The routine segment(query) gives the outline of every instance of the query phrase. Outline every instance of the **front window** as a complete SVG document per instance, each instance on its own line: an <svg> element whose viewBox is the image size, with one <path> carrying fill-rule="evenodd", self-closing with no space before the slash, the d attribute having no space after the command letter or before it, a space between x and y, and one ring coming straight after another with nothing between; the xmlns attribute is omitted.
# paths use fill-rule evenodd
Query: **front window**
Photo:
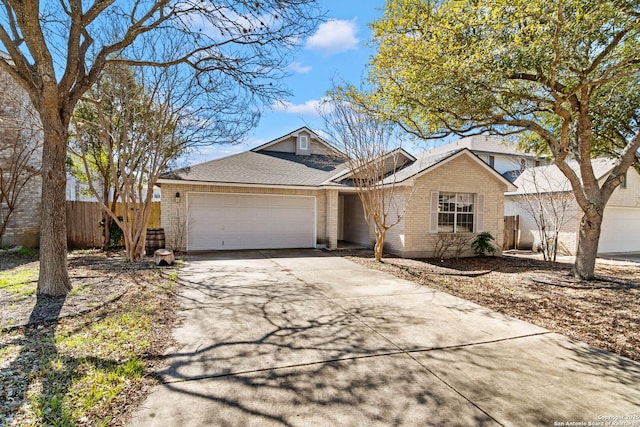
<svg viewBox="0 0 640 427"><path fill-rule="evenodd" d="M468 233L473 232L474 216L474 195L470 193L439 193L438 216L438 233Z"/></svg>

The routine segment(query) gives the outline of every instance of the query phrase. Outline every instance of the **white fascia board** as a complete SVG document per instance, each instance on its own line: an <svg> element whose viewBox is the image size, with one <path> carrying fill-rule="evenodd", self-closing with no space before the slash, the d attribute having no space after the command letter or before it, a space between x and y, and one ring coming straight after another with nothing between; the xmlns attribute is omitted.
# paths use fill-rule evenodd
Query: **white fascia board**
<svg viewBox="0 0 640 427"><path fill-rule="evenodd" d="M349 187L343 187L326 185L314 186L290 185L266 184L238 183L204 181L177 180L173 179L158 179L157 184L188 185L210 186L227 187L263 188L278 189L309 190L325 190L329 189L342 190Z"/></svg>

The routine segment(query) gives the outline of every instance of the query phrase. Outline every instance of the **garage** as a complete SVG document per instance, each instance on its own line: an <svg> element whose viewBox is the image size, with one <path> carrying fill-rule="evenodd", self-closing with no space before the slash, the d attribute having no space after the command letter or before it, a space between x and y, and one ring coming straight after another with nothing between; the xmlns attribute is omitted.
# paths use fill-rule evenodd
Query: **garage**
<svg viewBox="0 0 640 427"><path fill-rule="evenodd" d="M598 249L598 253L640 252L640 209L634 208L609 207L605 209Z"/></svg>
<svg viewBox="0 0 640 427"><path fill-rule="evenodd" d="M204 193L188 193L187 198L187 250L229 250L252 249L305 248L315 247L316 241L316 202L315 197L308 196L238 194Z"/></svg>

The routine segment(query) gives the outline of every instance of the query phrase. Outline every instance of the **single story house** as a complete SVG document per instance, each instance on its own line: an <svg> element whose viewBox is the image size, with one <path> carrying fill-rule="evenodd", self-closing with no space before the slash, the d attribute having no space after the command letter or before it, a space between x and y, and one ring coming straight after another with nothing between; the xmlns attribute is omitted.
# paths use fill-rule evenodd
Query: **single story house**
<svg viewBox="0 0 640 427"><path fill-rule="evenodd" d="M371 246L374 237L366 223L361 202L349 179L349 171L340 152L308 128L304 127L246 152L165 173L157 183L162 187L161 218L168 247L190 251L244 249L337 247L340 240ZM467 149L415 158L403 150L398 151L403 166L395 175L394 205L403 219L387 233L385 251L407 257L432 257L439 237L455 234L472 236L482 231L489 231L496 239L497 246L501 245L503 232L504 192L516 190L509 181ZM393 178L388 176L386 183L390 185Z"/></svg>
<svg viewBox="0 0 640 427"><path fill-rule="evenodd" d="M520 221L519 234L516 240L517 247L522 249L535 248L540 245L539 232L526 199L528 199L547 207L553 202L557 208L564 206L564 218L559 234L558 250L562 253L574 255L577 249L580 222L583 214L576 201L567 178L555 165L550 165L526 169L514 182L518 189L505 195L505 215L519 215ZM640 175L633 167L626 172L625 180L613 193L605 208L598 249L598 254L633 252L640 252ZM600 183L604 181L613 168L615 162L611 159L600 158L592 160L594 172ZM579 174L579 166L575 161L572 167Z"/></svg>

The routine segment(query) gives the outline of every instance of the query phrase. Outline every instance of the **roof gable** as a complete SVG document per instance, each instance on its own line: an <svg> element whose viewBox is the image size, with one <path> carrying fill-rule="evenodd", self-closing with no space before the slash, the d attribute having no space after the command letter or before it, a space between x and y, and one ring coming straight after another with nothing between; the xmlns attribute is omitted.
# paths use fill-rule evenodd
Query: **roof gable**
<svg viewBox="0 0 640 427"><path fill-rule="evenodd" d="M428 152L417 158L415 162L401 170L393 177L389 177L385 180L385 184L397 183L419 178L425 174L443 166L452 161L462 156L466 156L476 163L489 174L496 179L506 185L508 191L512 191L517 188L511 182L482 160L467 148L463 148L453 151L434 155Z"/></svg>
<svg viewBox="0 0 640 427"><path fill-rule="evenodd" d="M309 154L315 154L332 156L339 156L343 154L330 144L322 139L319 135L307 127L302 127L290 133L275 139L252 149L251 151L256 152L268 151L272 152L293 153L297 153L296 146L297 138L302 135L306 135L309 140Z"/></svg>
<svg viewBox="0 0 640 427"><path fill-rule="evenodd" d="M391 173L396 169L396 173L408 164L416 161L415 157L402 148L397 148L382 156L384 163L384 175ZM348 169L331 178L330 181L336 182L350 178L353 174L352 170Z"/></svg>

